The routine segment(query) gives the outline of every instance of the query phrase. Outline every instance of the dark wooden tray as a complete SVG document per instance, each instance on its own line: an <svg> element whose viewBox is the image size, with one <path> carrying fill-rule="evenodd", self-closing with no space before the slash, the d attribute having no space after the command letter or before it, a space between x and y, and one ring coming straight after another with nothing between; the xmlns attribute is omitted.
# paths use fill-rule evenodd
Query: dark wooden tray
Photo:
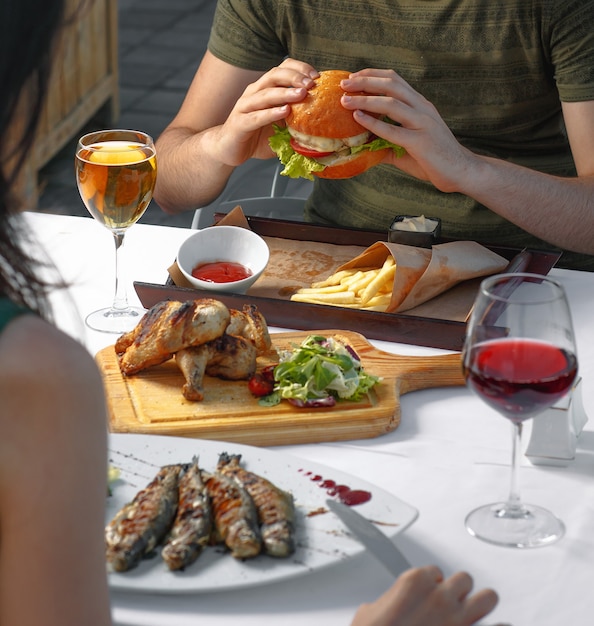
<svg viewBox="0 0 594 626"><path fill-rule="evenodd" d="M429 318L403 314L377 312L295 302L280 299L183 288L170 283L163 285L135 281L134 286L142 305L148 308L166 299L184 301L213 296L232 308L240 308L247 303L255 304L265 317L269 325L291 329L315 331L330 328L357 331L368 338L452 350L461 350L464 341L465 323L444 319ZM387 232L339 228L263 218L248 217L250 227L261 236L346 245L370 246L377 241L387 239ZM546 275L559 259L561 253L492 246L487 247L510 261L507 271L523 271Z"/></svg>

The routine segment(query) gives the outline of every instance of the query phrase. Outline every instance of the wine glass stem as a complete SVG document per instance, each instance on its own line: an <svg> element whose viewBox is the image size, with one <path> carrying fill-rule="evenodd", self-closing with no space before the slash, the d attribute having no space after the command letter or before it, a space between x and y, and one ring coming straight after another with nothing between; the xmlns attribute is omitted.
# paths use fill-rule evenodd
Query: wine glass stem
<svg viewBox="0 0 594 626"><path fill-rule="evenodd" d="M128 306L126 283L122 276L121 270L122 256L121 251L124 241L125 231L113 231L113 233L115 244L115 294L112 307L115 310L125 310Z"/></svg>
<svg viewBox="0 0 594 626"><path fill-rule="evenodd" d="M520 498L519 477L519 470L521 459L522 447L521 443L522 435L522 422L512 422L512 452L511 473L510 490L508 500L508 508L520 510L521 506Z"/></svg>

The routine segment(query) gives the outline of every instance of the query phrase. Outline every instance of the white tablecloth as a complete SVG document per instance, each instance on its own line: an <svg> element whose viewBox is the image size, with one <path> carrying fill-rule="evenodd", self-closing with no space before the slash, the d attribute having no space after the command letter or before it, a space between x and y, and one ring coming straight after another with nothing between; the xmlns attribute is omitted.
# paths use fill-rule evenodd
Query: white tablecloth
<svg viewBox="0 0 594 626"><path fill-rule="evenodd" d="M473 574L477 587L492 586L500 593L500 603L486 623L504 622L518 626L583 626L594 623L594 446L594 419L587 424L579 439L576 458L564 467L534 466L525 458L521 473L522 499L548 507L566 522L567 536L553 546L528 551L493 547L470 536L463 526L464 517L473 507L507 497L511 440L509 424L463 387L419 391L405 395L401 400L402 422L396 431L375 439L327 444L285 446L277 449L354 474L383 488L420 510L419 518L397 541L413 565L436 563L448 574L463 568ZM286 626L310 624L347 625L357 605L381 594L393 580L380 564L366 554L334 567L285 582L244 590L184 596L113 594L113 613L116 624L168 626L240 624L244 625L281 624ZM113 243L111 233L90 219L27 214L32 229L72 285L71 292L81 317L111 301L113 290ZM163 283L180 244L192 231L140 224L130 230L124 247L130 280ZM585 412L594 417L594 274L555 270L550 273L564 284L570 300L578 342ZM86 330L78 317L66 313L69 305L58 298L60 326L84 340L93 353L114 341L114 337ZM374 341L378 348L402 354L425 354L439 351L413 346ZM136 294L130 286L130 301L137 302Z"/></svg>

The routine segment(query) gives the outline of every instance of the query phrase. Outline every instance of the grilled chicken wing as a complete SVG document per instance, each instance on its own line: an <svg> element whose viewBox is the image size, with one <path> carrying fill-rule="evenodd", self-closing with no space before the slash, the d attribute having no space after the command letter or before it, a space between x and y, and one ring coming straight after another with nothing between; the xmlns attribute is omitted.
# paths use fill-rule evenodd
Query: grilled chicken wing
<svg viewBox="0 0 594 626"><path fill-rule="evenodd" d="M225 333L216 339L200 346L190 347L178 351L175 356L176 363L186 379L182 392L186 400L199 401L203 400L203 381L205 374L229 380L241 380L249 378L255 371L256 367L257 351L252 342L246 338Z"/></svg>
<svg viewBox="0 0 594 626"><path fill-rule="evenodd" d="M272 345L266 321L255 305L246 304L241 311L233 309L230 310L230 321L226 331L229 334L242 336L252 341L257 349L258 354L264 354L270 351Z"/></svg>
<svg viewBox="0 0 594 626"><path fill-rule="evenodd" d="M151 366L165 362L181 349L206 343L222 335L229 324L230 318L229 310L222 302L212 299L199 299L187 302L166 301L159 303L150 309L133 330L121 336L116 342L115 347L121 371L127 375L131 375Z"/></svg>

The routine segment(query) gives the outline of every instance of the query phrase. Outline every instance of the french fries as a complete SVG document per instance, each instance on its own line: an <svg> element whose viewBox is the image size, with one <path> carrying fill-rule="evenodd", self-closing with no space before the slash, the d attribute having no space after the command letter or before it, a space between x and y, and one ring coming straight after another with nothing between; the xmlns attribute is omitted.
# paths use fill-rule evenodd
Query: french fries
<svg viewBox="0 0 594 626"><path fill-rule="evenodd" d="M370 310L385 311L390 303L396 264L393 257L389 254L381 268L356 268L338 271L322 281L312 283L311 287L300 289L290 297L292 301Z"/></svg>

